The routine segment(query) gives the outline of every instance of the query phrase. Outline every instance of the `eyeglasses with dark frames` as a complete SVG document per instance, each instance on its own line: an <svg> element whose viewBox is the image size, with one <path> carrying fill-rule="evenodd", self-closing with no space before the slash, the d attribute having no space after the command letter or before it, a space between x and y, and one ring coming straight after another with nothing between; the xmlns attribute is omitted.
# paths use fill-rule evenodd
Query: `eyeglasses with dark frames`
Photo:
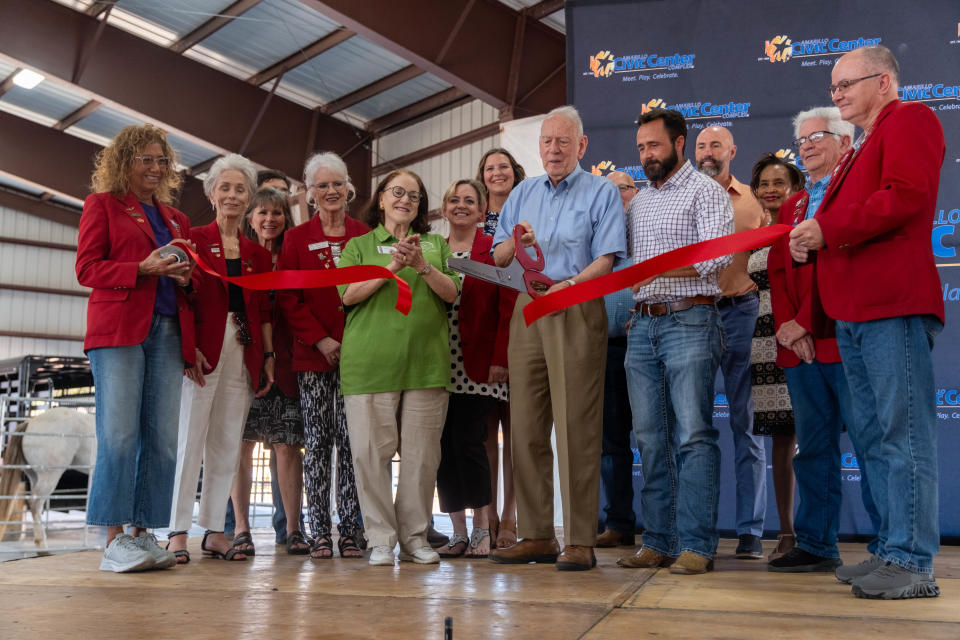
<svg viewBox="0 0 960 640"><path fill-rule="evenodd" d="M832 97L837 91L844 92L854 85L864 80L884 75L881 72L850 80L841 80L836 84L832 84L828 86L829 93Z"/></svg>
<svg viewBox="0 0 960 640"><path fill-rule="evenodd" d="M385 188L385 191L389 192L399 200L406 195L412 203L416 204L420 202L422 195L420 192L412 191L408 191L401 186L397 185Z"/></svg>

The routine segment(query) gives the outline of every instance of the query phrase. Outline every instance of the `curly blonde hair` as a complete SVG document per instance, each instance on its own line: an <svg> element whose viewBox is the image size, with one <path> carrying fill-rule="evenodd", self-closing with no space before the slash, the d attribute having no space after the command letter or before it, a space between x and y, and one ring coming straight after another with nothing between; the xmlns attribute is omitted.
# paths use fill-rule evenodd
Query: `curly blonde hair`
<svg viewBox="0 0 960 640"><path fill-rule="evenodd" d="M95 168L91 181L91 188L94 193L108 192L118 195L125 195L130 189L129 179L130 171L136 158L149 144L156 143L161 146L163 155L169 158L169 164L164 169L162 178L154 196L164 204L172 204L174 193L182 186L183 177L173 169L177 161L176 153L167 141L165 131L150 124L127 126L119 131L110 144L97 154L95 161Z"/></svg>

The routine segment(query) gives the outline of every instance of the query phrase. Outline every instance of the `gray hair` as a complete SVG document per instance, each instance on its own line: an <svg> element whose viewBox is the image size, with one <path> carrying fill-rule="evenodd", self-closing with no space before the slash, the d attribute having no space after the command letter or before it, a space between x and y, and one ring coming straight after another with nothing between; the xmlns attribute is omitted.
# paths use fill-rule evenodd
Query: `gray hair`
<svg viewBox="0 0 960 640"><path fill-rule="evenodd" d="M204 194L209 197L213 191L216 184L220 176L224 171L233 170L241 172L244 176L246 180L249 193L254 194L257 189L257 169L251 161L244 157L238 154L229 154L220 158L214 162L203 181Z"/></svg>
<svg viewBox="0 0 960 640"><path fill-rule="evenodd" d="M867 63L871 70L877 70L891 74L895 85L899 83L899 78L900 72L899 65L894 55L889 48L882 45L873 45L859 49L862 53L863 58Z"/></svg>
<svg viewBox="0 0 960 640"><path fill-rule="evenodd" d="M800 128L805 121L814 118L821 118L827 121L827 130L835 134L842 136L849 136L852 141L855 132L855 128L853 124L843 120L839 108L835 107L816 107L798 113L793 119L794 137L798 139Z"/></svg>
<svg viewBox="0 0 960 640"><path fill-rule="evenodd" d="M570 105L566 105L552 109L544 119L545 120L555 116L561 116L566 118L574 124L577 132L577 136L579 137L584 135L583 123L580 115L576 108Z"/></svg>
<svg viewBox="0 0 960 640"><path fill-rule="evenodd" d="M309 191L313 185L314 177L318 170L325 169L342 176L347 187L348 195L348 201L353 199L356 194L356 190L349 176L347 166L340 156L333 152L327 151L316 153L308 158L304 171L304 183L308 191L308 203L310 200Z"/></svg>

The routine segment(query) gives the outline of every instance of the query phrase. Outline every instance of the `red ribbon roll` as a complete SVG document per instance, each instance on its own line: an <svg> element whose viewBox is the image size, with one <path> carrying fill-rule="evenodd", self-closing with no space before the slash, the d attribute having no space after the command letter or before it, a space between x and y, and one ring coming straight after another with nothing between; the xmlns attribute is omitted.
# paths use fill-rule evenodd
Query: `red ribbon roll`
<svg viewBox="0 0 960 640"><path fill-rule="evenodd" d="M373 265L360 265L324 270L281 270L236 277L223 276L210 267L185 243L178 243L191 256L201 270L217 278L244 288L258 291L277 289L298 289L315 288L355 283L378 278L386 278L395 280L399 289L395 308L405 316L409 313L412 302L412 295L408 283L384 267Z"/></svg>
<svg viewBox="0 0 960 640"><path fill-rule="evenodd" d="M541 317L580 303L595 299L631 286L638 282L676 268L684 267L723 256L769 245L778 238L789 233L794 227L784 224L777 224L761 228L744 231L678 248L624 269L565 288L532 301L522 309L527 327Z"/></svg>

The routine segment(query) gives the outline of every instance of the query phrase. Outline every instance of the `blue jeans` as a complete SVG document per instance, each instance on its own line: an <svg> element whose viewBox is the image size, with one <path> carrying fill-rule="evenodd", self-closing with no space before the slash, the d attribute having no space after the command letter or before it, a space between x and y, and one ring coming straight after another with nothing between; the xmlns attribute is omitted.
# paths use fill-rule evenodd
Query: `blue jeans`
<svg viewBox="0 0 960 640"><path fill-rule="evenodd" d="M606 503L602 519L604 528L632 535L636 527L636 517L633 507L633 454L630 442L632 423L624 363L626 354L626 324L631 319L634 303L631 290L626 289L604 297L608 320L608 344L604 387L601 471L601 485Z"/></svg>
<svg viewBox="0 0 960 640"><path fill-rule="evenodd" d="M759 308L759 297L754 291L720 306L721 323L724 333L726 347L720 365L724 381L724 390L728 400L730 413L729 424L732 431L735 459L736 497L736 529L738 535L749 534L762 536L766 509L766 467L765 450L762 436L753 434L753 419L754 411L751 380L751 349Z"/></svg>
<svg viewBox="0 0 960 640"><path fill-rule="evenodd" d="M718 312L714 306L698 305L686 310L657 317L635 314L629 334L626 367L634 430L643 463L644 484L641 494L641 505L645 526L643 545L672 558L688 551L712 559L718 543L716 526L719 494L720 455L717 430L712 423L714 381L723 349L723 341Z"/></svg>
<svg viewBox="0 0 960 640"><path fill-rule="evenodd" d="M799 450L793 461L799 495L799 502L795 522L797 544L801 549L821 557L838 558L837 537L842 499L839 440L843 424L852 425L853 416L849 389L841 363L824 363L817 360L784 369L795 418L796 434ZM880 522L878 513L870 495L867 474L861 470L861 490L865 508L875 528L879 528ZM877 544L875 539L867 546L871 552L875 552ZM854 439L854 447L860 460L861 453Z"/></svg>
<svg viewBox="0 0 960 640"><path fill-rule="evenodd" d="M938 474L935 392L931 354L934 338L942 329L942 323L933 316L912 315L861 322L837 321L837 340L852 398L853 416L850 433L858 452L861 467L868 474L871 493L880 518L876 556L917 573L932 573L932 559L939 549Z"/></svg>
<svg viewBox="0 0 960 640"><path fill-rule="evenodd" d="M88 354L95 385L97 460L91 484L87 516L87 524L101 526L121 526L127 524L144 528L163 528L169 525L176 462L179 412L184 363L182 353L178 318L154 315L147 338L141 344L121 347L104 347L91 349Z"/></svg>

